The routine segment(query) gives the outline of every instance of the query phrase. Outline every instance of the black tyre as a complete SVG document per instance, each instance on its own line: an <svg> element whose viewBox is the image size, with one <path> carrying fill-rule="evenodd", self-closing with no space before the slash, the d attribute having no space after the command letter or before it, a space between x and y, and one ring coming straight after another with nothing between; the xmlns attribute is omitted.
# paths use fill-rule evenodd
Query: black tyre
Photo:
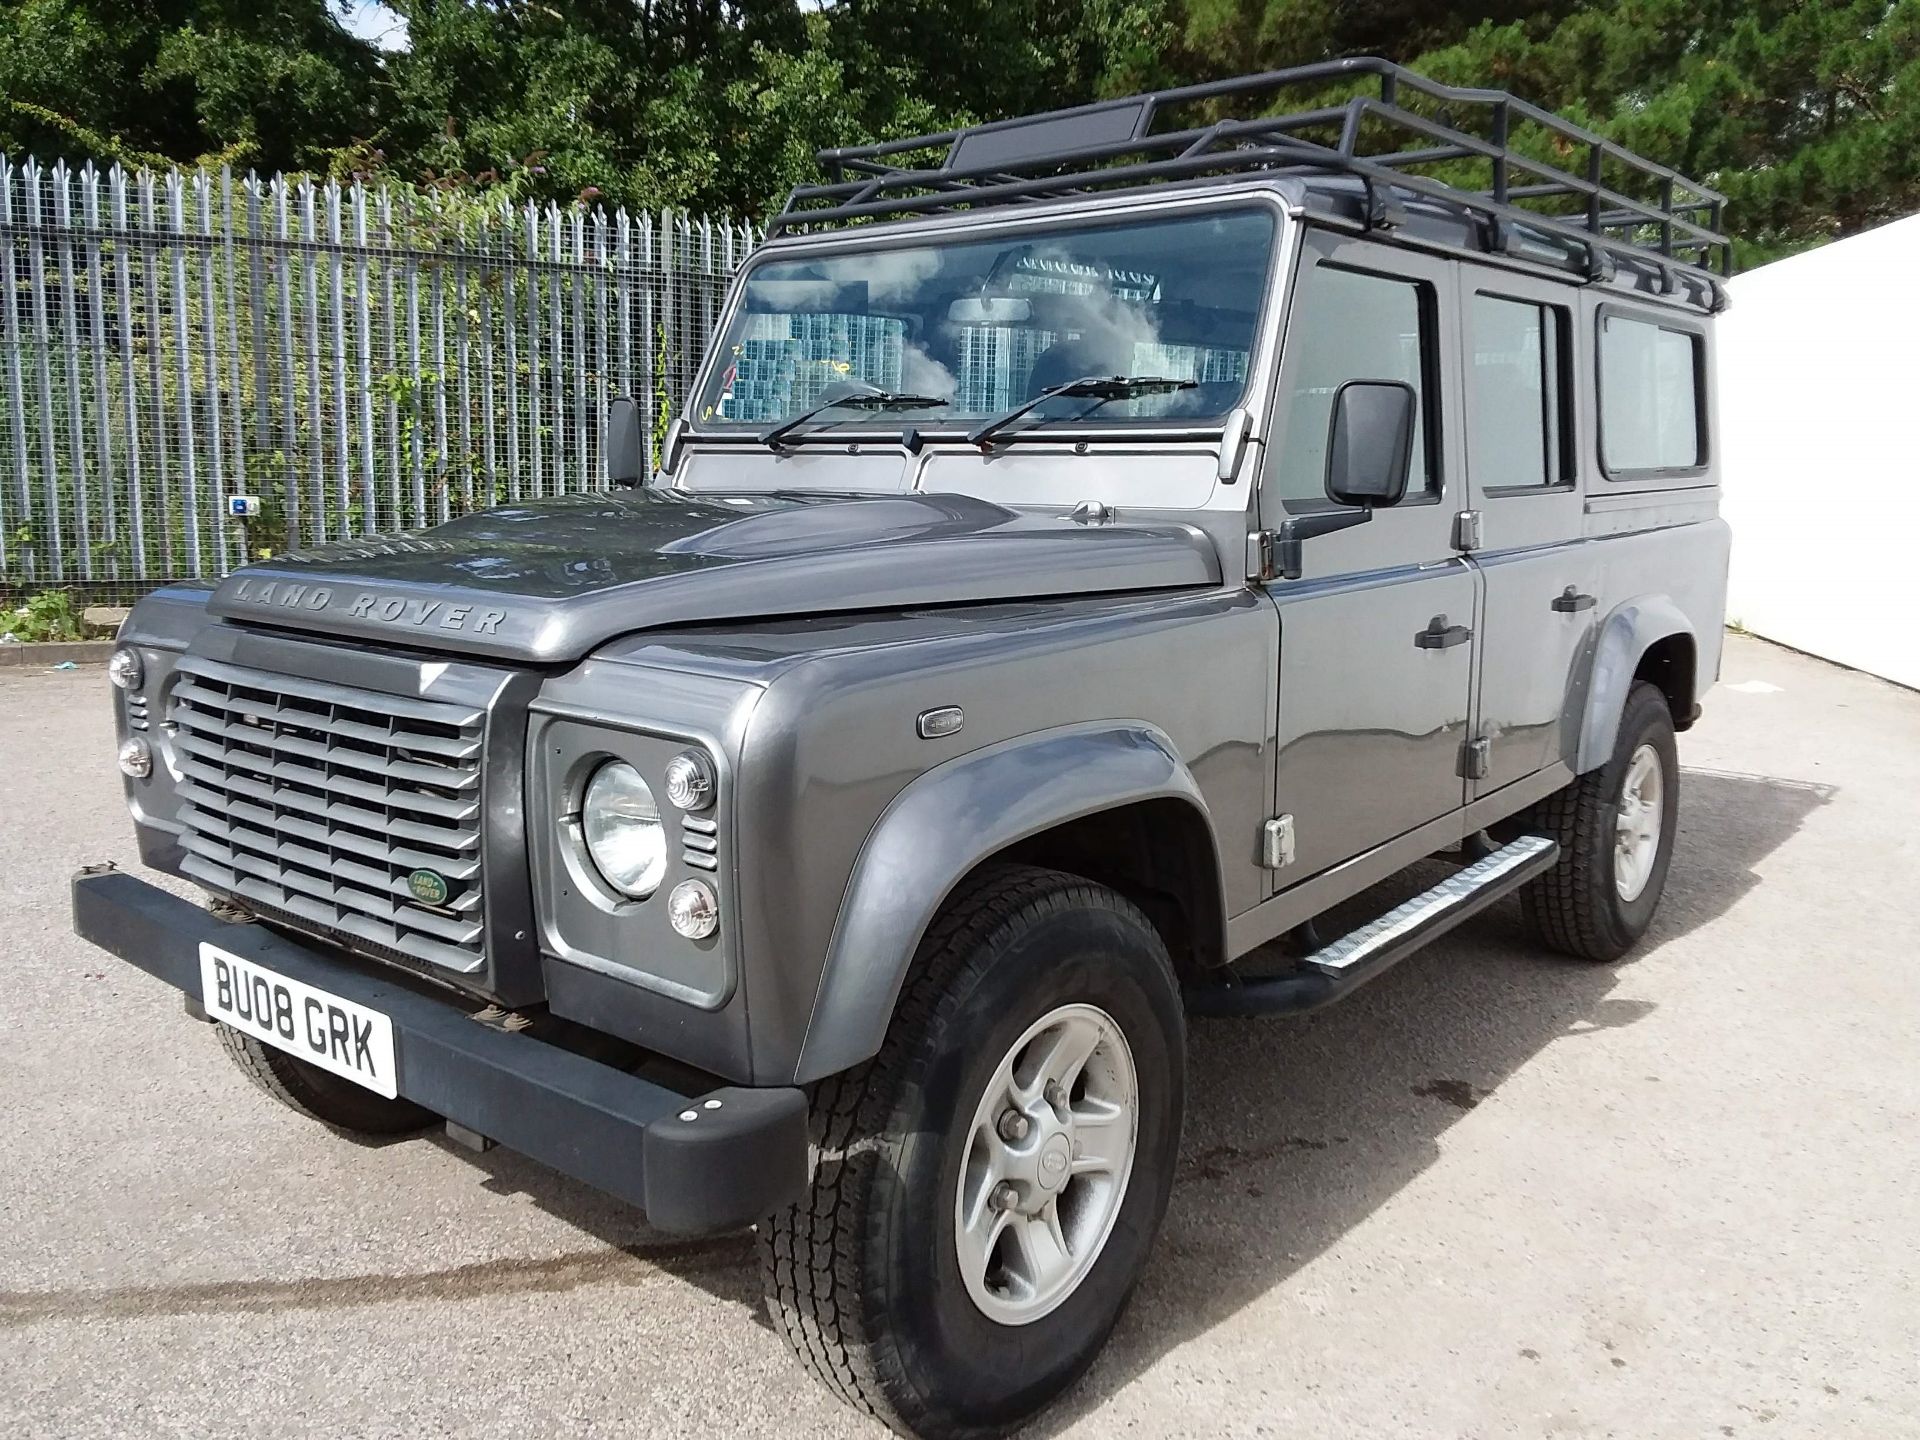
<svg viewBox="0 0 1920 1440"><path fill-rule="evenodd" d="M1544 944L1578 958L1604 962L1620 958L1645 934L1659 905L1669 869L1678 814L1679 774L1672 716L1663 694L1651 684L1636 682L1627 697L1613 754L1606 763L1534 807L1522 820L1522 827L1553 837L1562 851L1556 864L1522 891L1524 915L1531 929Z"/></svg>
<svg viewBox="0 0 1920 1440"><path fill-rule="evenodd" d="M809 1198L761 1226L769 1311L799 1358L840 1396L905 1434L948 1438L1002 1433L1049 1403L1079 1377L1103 1345L1135 1285L1165 1210L1177 1155L1184 1096L1185 1030L1177 983L1162 940L1143 914L1118 894L1074 876L1027 867L996 867L953 898L922 943L879 1056L816 1087L811 1118L819 1159Z"/></svg>
<svg viewBox="0 0 1920 1440"><path fill-rule="evenodd" d="M222 1046L235 1063L256 1085L295 1111L347 1133L372 1137L385 1137L415 1132L435 1122L436 1115L406 1099L389 1099L303 1061L223 1023L216 1023Z"/></svg>

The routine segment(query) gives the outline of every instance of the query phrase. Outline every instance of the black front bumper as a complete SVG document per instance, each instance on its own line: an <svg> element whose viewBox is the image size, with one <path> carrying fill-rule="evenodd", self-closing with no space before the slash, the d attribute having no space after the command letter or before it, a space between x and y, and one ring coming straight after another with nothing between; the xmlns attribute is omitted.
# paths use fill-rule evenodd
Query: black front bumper
<svg viewBox="0 0 1920 1440"><path fill-rule="evenodd" d="M532 1037L478 1023L455 1004L253 924L234 924L128 874L108 871L76 875L71 889L77 934L200 1001L200 944L207 941L282 975L387 1014L394 1027L399 1093L449 1121L636 1205L660 1229L685 1234L710 1233L748 1225L799 1199L808 1177L806 1102L798 1089L724 1088L691 1097Z"/></svg>

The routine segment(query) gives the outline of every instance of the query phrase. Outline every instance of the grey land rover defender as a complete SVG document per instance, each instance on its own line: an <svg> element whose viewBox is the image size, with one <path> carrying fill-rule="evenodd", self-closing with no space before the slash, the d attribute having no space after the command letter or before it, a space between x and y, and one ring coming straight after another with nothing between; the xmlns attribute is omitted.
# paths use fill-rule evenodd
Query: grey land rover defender
<svg viewBox="0 0 1920 1440"><path fill-rule="evenodd" d="M136 606L113 659L121 764L144 863L209 891L210 907L104 867L73 882L78 933L175 986L262 1088L342 1130L397 1133L439 1122L470 1144L501 1143L629 1201L672 1232L760 1226L769 1310L800 1358L837 1393L903 1432L951 1437L1004 1431L1059 1395L1099 1351L1145 1264L1176 1173L1189 1015L1288 1016L1331 1002L1495 899L1516 892L1542 945L1590 962L1618 960L1646 933L1666 881L1680 795L1675 743L1719 667L1729 532L1717 513L1711 331L1729 258L1717 194L1502 92L1445 88L1379 60L1356 59L822 155L830 180L798 189L734 284L694 391L646 476L631 405L612 408L605 492L532 502L247 566L214 587L168 587ZM1433 856L1453 862L1437 885L1340 934L1326 913Z"/></svg>

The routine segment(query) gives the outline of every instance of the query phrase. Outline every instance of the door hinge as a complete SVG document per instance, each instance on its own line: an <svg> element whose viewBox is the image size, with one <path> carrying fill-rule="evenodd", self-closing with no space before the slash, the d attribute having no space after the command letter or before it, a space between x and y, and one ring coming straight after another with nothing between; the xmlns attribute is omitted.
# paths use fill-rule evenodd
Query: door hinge
<svg viewBox="0 0 1920 1440"><path fill-rule="evenodd" d="M1458 771L1462 778L1476 780L1485 778L1489 771L1490 753L1490 739L1479 738L1467 742L1462 746Z"/></svg>
<svg viewBox="0 0 1920 1440"><path fill-rule="evenodd" d="M1482 514L1475 509L1457 513L1455 524L1455 548L1462 551L1477 550L1482 544Z"/></svg>
<svg viewBox="0 0 1920 1440"><path fill-rule="evenodd" d="M1294 816L1285 813L1264 823L1262 835L1262 864L1264 868L1278 870L1291 864L1295 858L1295 841Z"/></svg>
<svg viewBox="0 0 1920 1440"><path fill-rule="evenodd" d="M1249 533L1247 538L1246 579L1254 581L1266 581L1278 578L1275 552L1277 536L1273 530L1256 530Z"/></svg>

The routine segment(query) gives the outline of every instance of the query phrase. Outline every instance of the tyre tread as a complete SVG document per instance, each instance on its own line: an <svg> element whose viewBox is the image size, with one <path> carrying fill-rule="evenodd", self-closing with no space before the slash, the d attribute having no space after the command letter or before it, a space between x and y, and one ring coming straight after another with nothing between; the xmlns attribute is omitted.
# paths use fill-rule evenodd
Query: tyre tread
<svg viewBox="0 0 1920 1440"><path fill-rule="evenodd" d="M972 1433L921 1402L889 1336L882 1297L862 1287L862 1257L873 1216L867 1202L897 1099L927 1062L922 1043L970 968L984 965L994 951L986 942L1025 911L1093 904L1119 905L1147 926L1146 917L1109 890L1074 876L1033 866L1003 865L983 870L952 898L930 927L905 979L886 1038L874 1059L816 1084L812 1094L812 1123L819 1164L808 1199L761 1224L761 1246L769 1306L775 1326L804 1365L839 1398L903 1434L952 1438Z"/></svg>
<svg viewBox="0 0 1920 1440"><path fill-rule="evenodd" d="M1604 901L1613 881L1610 844L1598 844L1595 837L1610 834L1614 808L1612 792L1618 759L1627 737L1639 735L1633 721L1637 709L1653 705L1666 714L1666 701L1656 687L1637 680L1623 707L1620 744L1608 762L1583 774L1572 783L1535 804L1525 815L1525 828L1552 837L1560 847L1559 861L1520 891L1524 922L1542 943L1567 955L1596 962L1616 960L1633 942L1619 933L1613 914Z"/></svg>

